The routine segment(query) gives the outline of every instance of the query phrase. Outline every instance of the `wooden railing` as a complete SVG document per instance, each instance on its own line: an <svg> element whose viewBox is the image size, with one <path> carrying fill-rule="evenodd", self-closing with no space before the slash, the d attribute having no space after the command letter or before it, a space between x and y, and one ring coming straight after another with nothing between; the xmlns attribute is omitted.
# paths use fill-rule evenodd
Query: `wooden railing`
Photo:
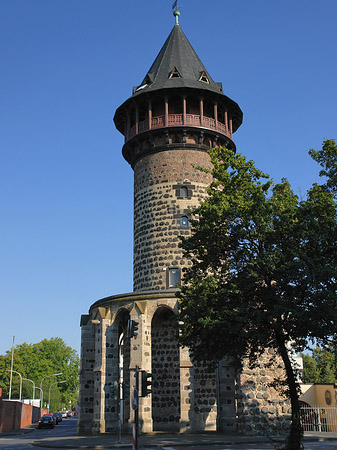
<svg viewBox="0 0 337 450"><path fill-rule="evenodd" d="M221 122L215 120L215 119L204 116L202 118L200 115L190 114L185 114L185 124L183 114L169 114L167 118L167 127L185 126L189 126L200 127L210 129L221 133L231 138L232 137L230 132L226 125ZM165 115L160 116L156 116L151 119L151 129L165 128ZM150 121L146 120L138 123L138 134L142 133L149 130L149 122ZM134 137L137 133L137 127L135 123L130 129L125 138L126 142L127 141Z"/></svg>

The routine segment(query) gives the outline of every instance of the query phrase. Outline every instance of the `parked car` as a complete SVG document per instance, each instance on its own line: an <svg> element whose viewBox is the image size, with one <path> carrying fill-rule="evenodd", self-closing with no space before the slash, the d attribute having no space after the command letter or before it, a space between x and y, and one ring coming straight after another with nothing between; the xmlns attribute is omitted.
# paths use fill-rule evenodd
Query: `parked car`
<svg viewBox="0 0 337 450"><path fill-rule="evenodd" d="M67 418L68 416L67 417L67 412L62 412L62 418Z"/></svg>
<svg viewBox="0 0 337 450"><path fill-rule="evenodd" d="M38 422L38 429L45 428L54 428L56 423L56 421L55 417L51 414L46 414L42 416Z"/></svg>
<svg viewBox="0 0 337 450"><path fill-rule="evenodd" d="M56 420L56 424L57 424L62 421L62 415L60 413L56 412L57 413L53 413L53 417L54 416Z"/></svg>

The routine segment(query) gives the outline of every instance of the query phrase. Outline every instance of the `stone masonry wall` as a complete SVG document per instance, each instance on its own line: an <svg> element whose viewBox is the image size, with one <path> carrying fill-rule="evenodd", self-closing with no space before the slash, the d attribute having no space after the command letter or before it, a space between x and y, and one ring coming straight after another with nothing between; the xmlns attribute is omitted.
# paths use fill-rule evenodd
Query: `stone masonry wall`
<svg viewBox="0 0 337 450"><path fill-rule="evenodd" d="M196 431L212 430L216 430L217 416L217 385L216 374L214 370L210 370L205 366L200 364L194 366L194 412L195 416L194 423L194 427Z"/></svg>
<svg viewBox="0 0 337 450"><path fill-rule="evenodd" d="M272 384L276 378L284 378L284 370L282 362L279 357L274 358L274 350L267 350L260 358L258 365L254 368L249 368L246 361L238 380L238 429L241 434L248 435L283 435L290 425L291 408L289 399L281 392L273 387Z"/></svg>
<svg viewBox="0 0 337 450"><path fill-rule="evenodd" d="M93 413L94 393L94 373L93 371L95 363L95 342L94 340L95 336L93 327L91 323L86 324L82 323L81 332L81 352L80 383L79 389L81 394L79 398L79 409L78 432L80 434L84 434L91 433ZM87 316L82 316L87 320Z"/></svg>
<svg viewBox="0 0 337 450"><path fill-rule="evenodd" d="M179 430L180 414L180 374L179 363L180 355L175 328L172 323L175 318L174 314L168 310L164 312L155 314L152 324L152 331L151 335L152 339L152 403L153 431Z"/></svg>
<svg viewBox="0 0 337 450"><path fill-rule="evenodd" d="M230 359L226 358L219 362L218 371L218 396L220 405L218 407L218 428L223 432L228 434L237 432L236 413L237 413L236 406L236 372Z"/></svg>
<svg viewBox="0 0 337 450"><path fill-rule="evenodd" d="M168 288L166 268L173 267L182 268L190 263L182 257L182 251L178 246L179 242L178 235L190 235L189 226L181 226L181 216L188 216L192 209L199 205L206 195L205 191L211 180L210 175L197 170L195 166L211 167L209 156L205 151L189 150L169 150L146 156L137 163L134 170L134 291L155 290L163 290ZM181 196L181 188L187 188L187 197Z"/></svg>

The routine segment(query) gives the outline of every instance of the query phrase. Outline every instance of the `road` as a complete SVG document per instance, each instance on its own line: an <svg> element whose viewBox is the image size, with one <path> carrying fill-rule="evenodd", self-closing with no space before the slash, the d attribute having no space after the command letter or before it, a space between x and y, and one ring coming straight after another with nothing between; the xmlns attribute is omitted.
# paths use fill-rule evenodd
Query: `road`
<svg viewBox="0 0 337 450"><path fill-rule="evenodd" d="M0 437L0 450L25 450L27 449L32 450L41 450L41 448L36 447L32 446L32 442L40 439L49 438L55 436L59 437L72 435L76 433L76 426L77 420L74 418L67 418L57 425L56 425L54 429L37 429L29 433L22 435L16 435L10 436Z"/></svg>
<svg viewBox="0 0 337 450"><path fill-rule="evenodd" d="M53 429L37 429L25 435L17 435L0 437L0 450L50 450L50 448L34 447L31 442L46 438L58 438L72 436L76 434L76 418L69 418L64 420ZM225 445L212 445L208 444L194 446L190 445L178 446L179 445L171 446L155 447L164 450L211 450L241 450L275 450L274 446L267 444L247 444ZM305 442L305 450L337 450L337 440L333 441L319 442ZM152 450L155 448L150 446L146 447L145 445L140 447L140 450ZM131 449L131 446L126 448Z"/></svg>

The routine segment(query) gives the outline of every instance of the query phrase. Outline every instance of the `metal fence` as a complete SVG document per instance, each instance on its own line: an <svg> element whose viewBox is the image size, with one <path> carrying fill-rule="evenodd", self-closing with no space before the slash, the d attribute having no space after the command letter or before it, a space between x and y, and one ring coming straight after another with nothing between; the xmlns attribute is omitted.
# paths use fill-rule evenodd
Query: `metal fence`
<svg viewBox="0 0 337 450"><path fill-rule="evenodd" d="M337 432L337 407L319 407L301 406L301 423L304 431L325 432Z"/></svg>

